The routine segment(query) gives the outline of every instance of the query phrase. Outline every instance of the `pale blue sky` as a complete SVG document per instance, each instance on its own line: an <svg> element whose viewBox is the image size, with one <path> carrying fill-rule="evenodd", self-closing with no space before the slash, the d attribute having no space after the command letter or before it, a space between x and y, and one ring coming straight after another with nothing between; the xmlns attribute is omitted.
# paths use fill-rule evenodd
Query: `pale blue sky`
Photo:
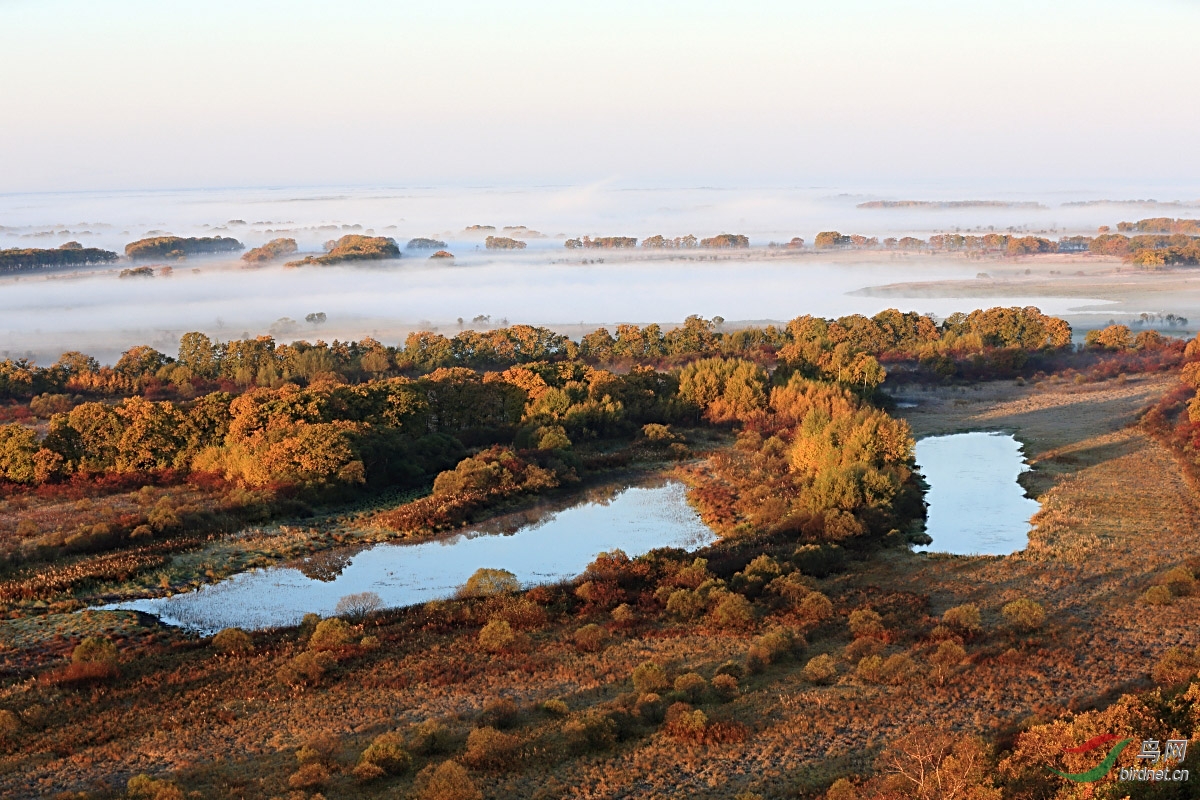
<svg viewBox="0 0 1200 800"><path fill-rule="evenodd" d="M610 179L632 185L839 185L925 181L1075 184L1100 178L1126 185L1200 179L1200 114L1194 85L1200 72L1200 3L1175 0L1142 2L896 2L853 0L835 3L666 1L377 2L74 0L0 0L0 191L189 186L356 184L461 185L576 183Z"/></svg>

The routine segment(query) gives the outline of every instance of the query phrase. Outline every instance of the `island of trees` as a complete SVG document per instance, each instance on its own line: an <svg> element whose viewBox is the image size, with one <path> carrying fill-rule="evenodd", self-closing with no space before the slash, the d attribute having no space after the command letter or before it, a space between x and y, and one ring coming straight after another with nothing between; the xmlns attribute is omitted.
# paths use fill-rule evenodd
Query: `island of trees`
<svg viewBox="0 0 1200 800"><path fill-rule="evenodd" d="M195 255L241 251L245 246L237 239L226 237L194 237L186 238L171 236L159 236L139 240L126 245L124 254L134 260L180 259Z"/></svg>
<svg viewBox="0 0 1200 800"><path fill-rule="evenodd" d="M321 256L307 256L301 260L289 262L285 266L294 267L309 265L327 266L347 262L399 259L402 254L395 240L388 237L379 237L351 234L325 243L326 254Z"/></svg>
<svg viewBox="0 0 1200 800"><path fill-rule="evenodd" d="M292 238L276 238L259 247L254 248L243 254L242 259L250 263L262 263L277 260L294 254L298 249L296 240Z"/></svg>
<svg viewBox="0 0 1200 800"><path fill-rule="evenodd" d="M527 246L526 242L507 237L488 235L485 240L485 247L490 250L516 250L525 249Z"/></svg>
<svg viewBox="0 0 1200 800"><path fill-rule="evenodd" d="M417 237L409 240L404 249L415 250L422 250L424 249L437 250L446 248L446 243L437 239Z"/></svg>
<svg viewBox="0 0 1200 800"><path fill-rule="evenodd" d="M42 271L115 262L120 257L116 253L96 248L85 248L77 242L68 242L55 249L8 249L0 250L0 274L6 274L35 271Z"/></svg>

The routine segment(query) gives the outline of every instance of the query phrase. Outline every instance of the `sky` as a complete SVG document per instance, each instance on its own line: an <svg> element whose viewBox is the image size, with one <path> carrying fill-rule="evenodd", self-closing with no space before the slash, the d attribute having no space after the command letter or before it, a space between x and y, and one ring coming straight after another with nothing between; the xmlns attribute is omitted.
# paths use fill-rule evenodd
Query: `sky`
<svg viewBox="0 0 1200 800"><path fill-rule="evenodd" d="M361 185L445 186L562 185L609 181L632 186L755 186L996 184L1028 186L1114 184L1152 189L1200 180L1200 106L1193 95L1200 68L1200 1L979 2L616 0L602 2L437 0L312 2L304 0L0 0L0 193L190 187Z"/></svg>

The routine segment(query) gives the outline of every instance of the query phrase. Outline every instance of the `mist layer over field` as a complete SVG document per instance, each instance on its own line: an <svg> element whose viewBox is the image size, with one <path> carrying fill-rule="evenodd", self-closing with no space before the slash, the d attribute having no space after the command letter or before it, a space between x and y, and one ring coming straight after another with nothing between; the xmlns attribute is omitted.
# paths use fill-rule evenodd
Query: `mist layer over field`
<svg viewBox="0 0 1200 800"><path fill-rule="evenodd" d="M525 189L280 189L0 195L0 247L54 247L72 240L121 252L128 241L159 234L234 236L251 248L279 236L296 238L302 251L320 252L324 242L352 232L392 237L403 247L410 237L437 237L457 256L452 266L428 261L428 252L410 251L399 261L339 267L245 269L236 256L171 262L172 276L118 279L119 268L43 276L22 276L0 280L0 357L28 356L46 364L66 349L86 350L109 362L130 345L148 343L172 354L182 332L195 329L223 339L271 332L281 340L373 336L392 343L414 329L459 330L458 317L474 328L521 323L550 325L569 332L622 322L678 322L691 313L730 320L786 320L803 313L834 316L896 308L941 314L983 306L1036 304L1048 313L1063 315L1094 302L1075 292L1069 298L1000 291L909 298L854 296L848 293L880 284L973 280L985 266L967 259L881 256L829 260L811 252L796 258L693 251L565 250L565 237L746 234L755 248L801 236L810 244L821 229L877 236L927 235L950 230L1011 230L1053 236L1093 232L1098 225L1155 214L1186 216L1193 203L1178 191L1162 203L1063 205L1082 200L1131 197L1117 193L1014 193L963 188L930 193L847 193L834 190L629 189L603 184L587 187ZM987 200L990 205L859 208L859 204L877 199L940 201ZM482 242L487 234L512 236L528 243L519 253L486 251ZM328 321L319 327L304 323L305 315L324 311Z"/></svg>
<svg viewBox="0 0 1200 800"><path fill-rule="evenodd" d="M373 336L391 343L415 329L458 330L457 317L473 328L515 323L594 327L622 322L677 322L694 313L734 320L786 320L805 312L834 317L851 313L871 314L903 303L894 299L848 296L859 287L893 281L973 277L978 266L964 263L920 264L837 264L815 260L720 262L614 260L585 265L561 263L538 253L512 256L470 255L453 266L431 266L423 259L406 259L377 266L242 270L230 263L206 262L196 272L178 268L170 277L119 279L112 273L8 280L0 294L0 336L11 355L31 355L44 364L67 349L83 349L107 362L133 344L148 343L172 354L181 333L196 329L222 339L272 332L280 340ZM1029 305L1036 301L1017 298L925 298L907 303L914 310L942 315L983 305ZM1037 299L1045 312L1058 314L1080 304L1079 299ZM319 327L304 322L305 315L324 311L329 321ZM470 322L477 314L491 317L487 322Z"/></svg>

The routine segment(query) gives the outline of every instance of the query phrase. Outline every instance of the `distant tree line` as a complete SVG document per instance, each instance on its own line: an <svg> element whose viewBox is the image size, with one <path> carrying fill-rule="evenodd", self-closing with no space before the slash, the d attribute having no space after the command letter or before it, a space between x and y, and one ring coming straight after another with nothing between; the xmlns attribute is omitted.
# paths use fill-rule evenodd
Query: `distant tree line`
<svg viewBox="0 0 1200 800"><path fill-rule="evenodd" d="M749 238L743 235L724 233L716 236L699 240L692 235L668 239L660 235L650 236L641 243L644 249L690 249L698 246L708 248L724 249L729 248L749 248ZM638 238L617 236L592 238L587 235L580 238L566 240L565 247L569 249L587 248L622 249L637 247Z"/></svg>
<svg viewBox="0 0 1200 800"><path fill-rule="evenodd" d="M115 262L119 257L117 253L96 248L84 248L77 242L69 242L56 249L8 249L0 250L0 274L46 270Z"/></svg>
<svg viewBox="0 0 1200 800"><path fill-rule="evenodd" d="M1163 217L1142 219L1136 222L1119 222L1117 228L1121 233L1176 234L1182 234L1192 236L1200 236L1200 220L1194 219L1175 219Z"/></svg>
<svg viewBox="0 0 1200 800"><path fill-rule="evenodd" d="M862 209L926 208L939 209L996 208L1043 209L1047 207L1035 201L929 201L906 200L893 201L880 200L860 203L855 207Z"/></svg>
<svg viewBox="0 0 1200 800"><path fill-rule="evenodd" d="M176 358L144 345L128 349L113 366L101 366L94 358L78 352L64 353L54 365L41 367L22 359L0 361L0 397L19 398L65 393L96 397L147 396L190 397L216 390L237 393L255 387L279 387L288 382L306 385L322 381L356 383L401 376L416 377L444 368L500 370L524 364L580 361L593 367L669 366L709 357L737 357L768 365L783 364L790 370L856 387L878 385L877 363L913 362L940 375L953 375L960 362L981 357L1011 361L1018 355L1061 350L1071 345L1071 328L1066 322L1030 307L989 309L953 315L939 323L930 317L890 310L871 317L851 315L831 320L808 316L798 317L785 327L767 326L721 332L716 321L691 316L681 325L665 332L659 325L618 325L614 333L602 327L576 341L546 328L520 325L484 331L466 330L451 337L429 331L412 332L401 346L388 346L370 338L355 342L278 343L270 336L218 342L197 331L183 335Z"/></svg>
<svg viewBox="0 0 1200 800"><path fill-rule="evenodd" d="M565 248L572 249L584 248L615 249L633 248L637 246L638 240L634 237L625 237L617 236L592 238L587 235L581 238L573 239L567 239L564 244Z"/></svg>

